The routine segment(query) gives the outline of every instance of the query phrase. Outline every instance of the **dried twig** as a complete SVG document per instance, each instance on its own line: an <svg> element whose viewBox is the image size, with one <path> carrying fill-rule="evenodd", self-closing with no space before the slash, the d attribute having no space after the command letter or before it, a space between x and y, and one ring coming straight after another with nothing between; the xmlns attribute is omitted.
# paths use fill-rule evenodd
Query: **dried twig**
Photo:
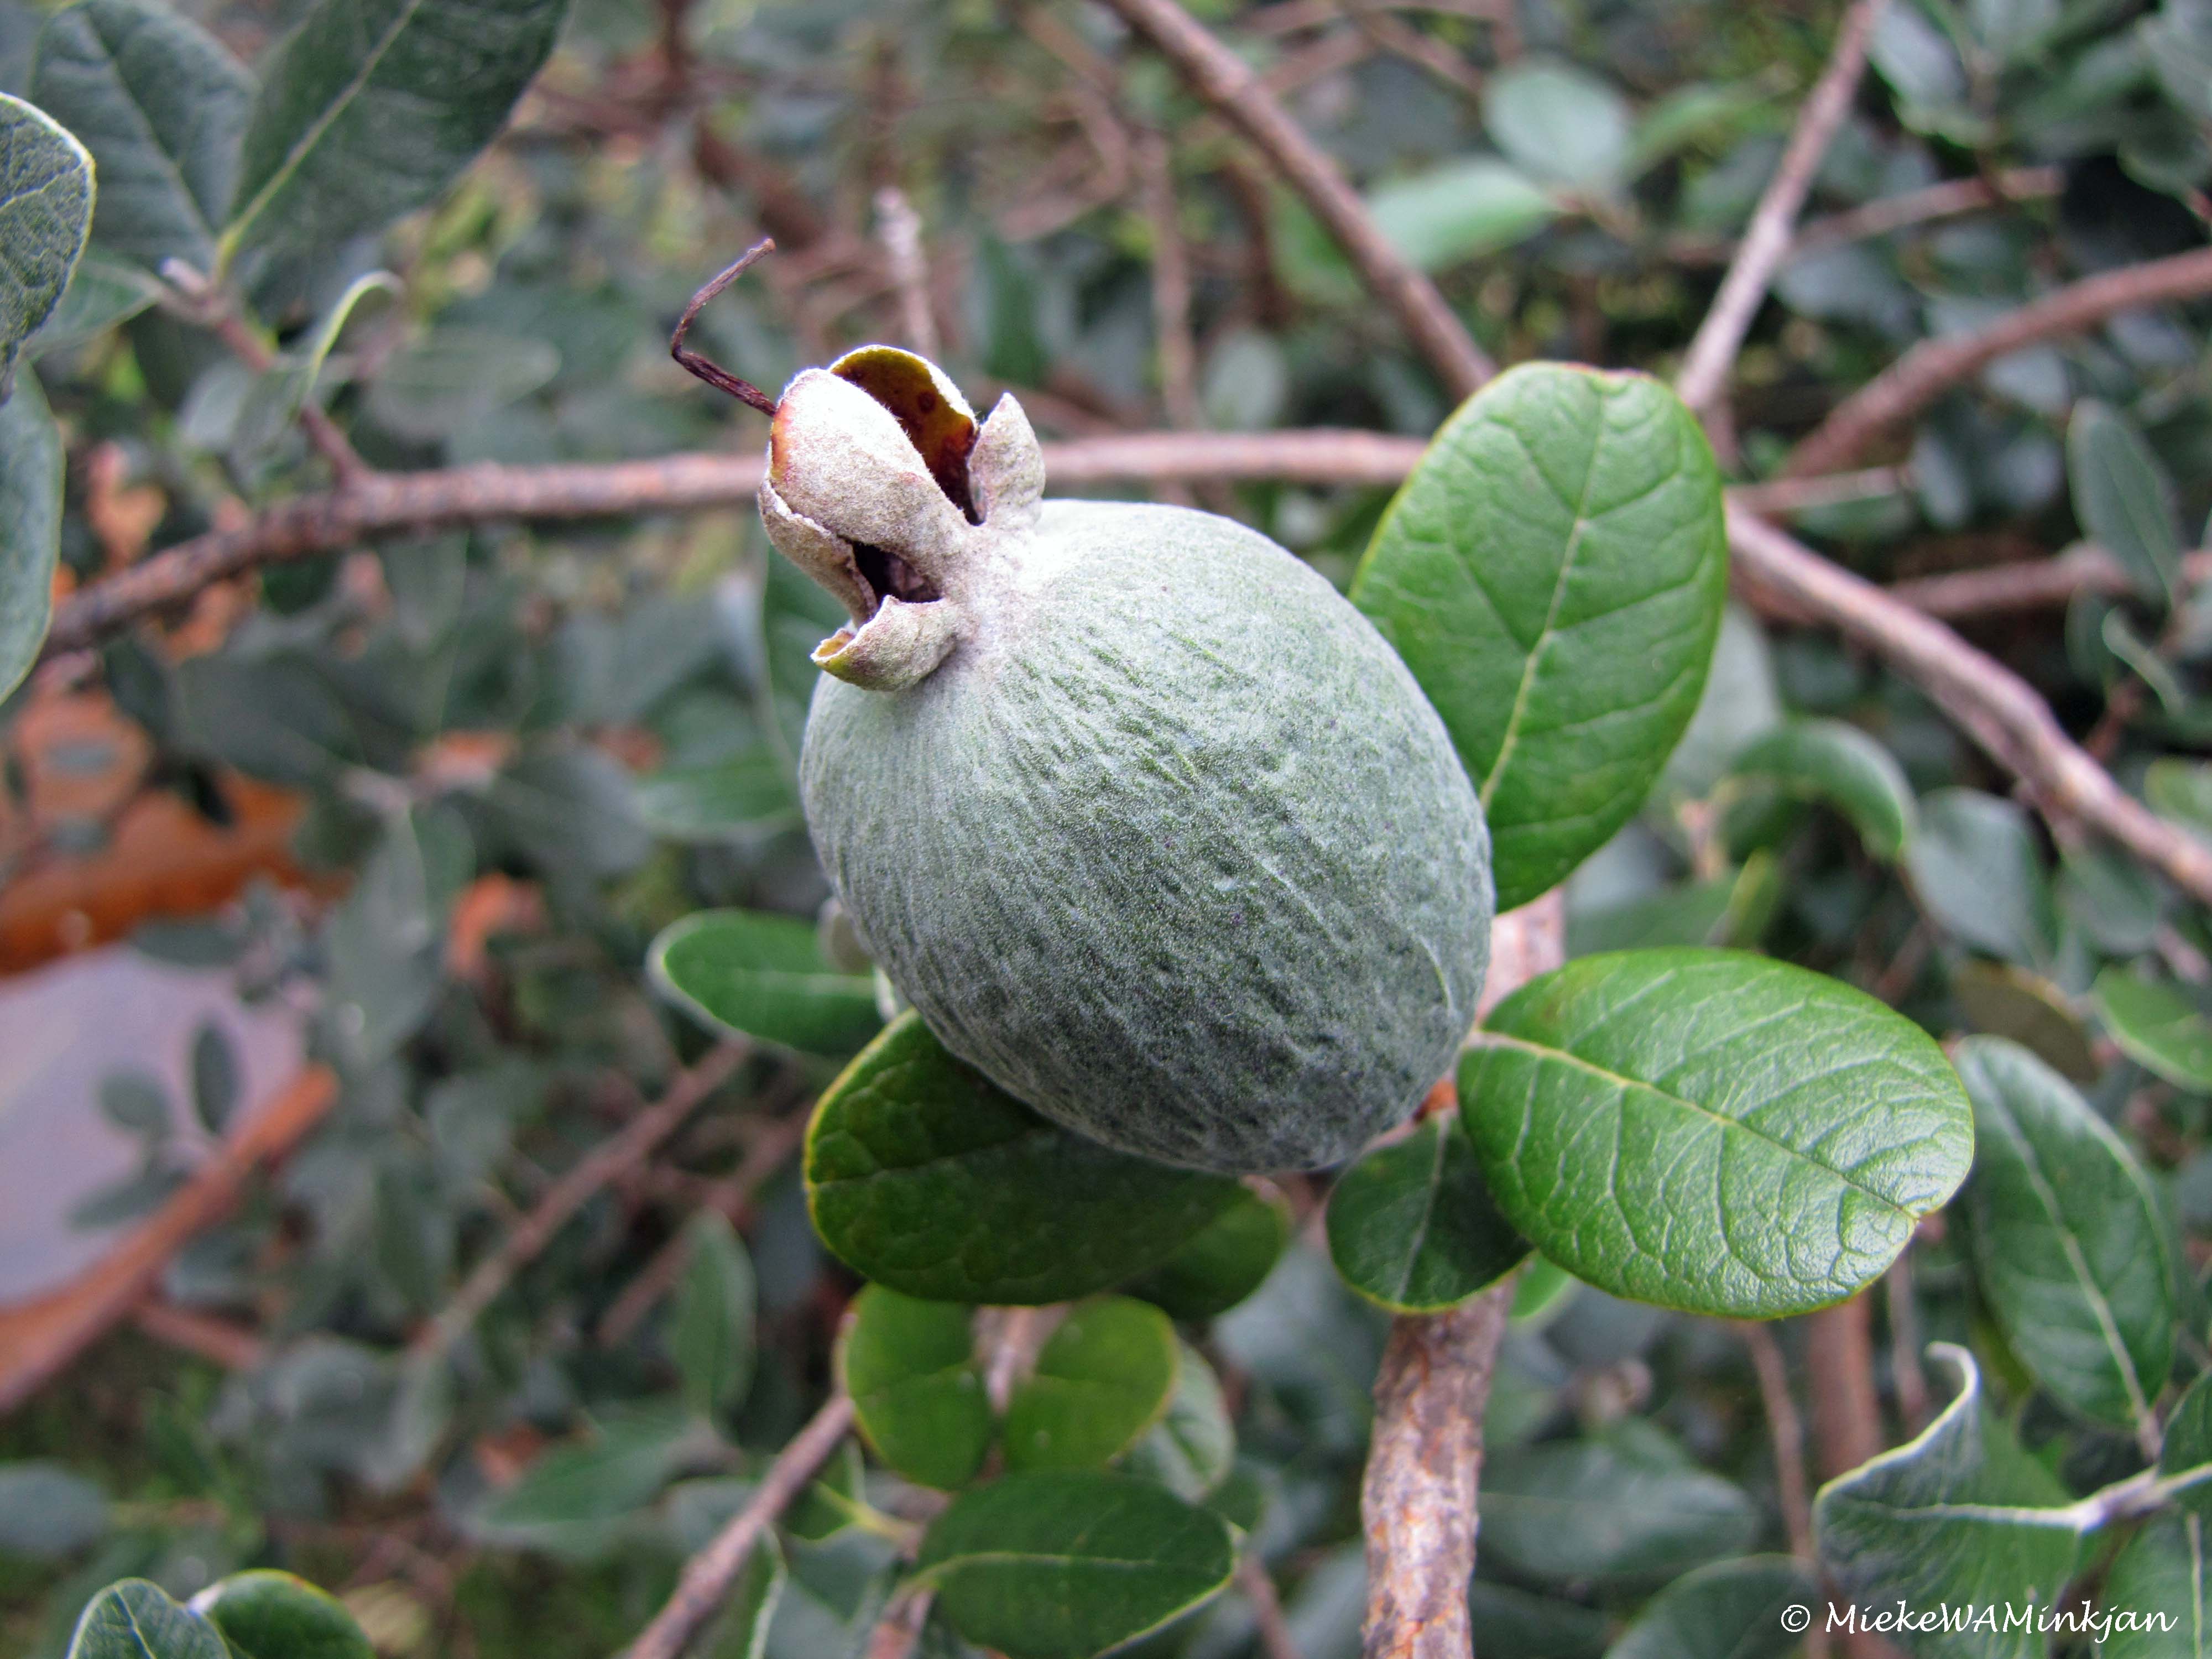
<svg viewBox="0 0 2212 1659"><path fill-rule="evenodd" d="M1483 1410L1514 1295L1509 1281L1442 1314L1395 1318L1374 1390L1376 1411L1361 1492L1369 1583L1362 1659L1464 1659L1471 1646L1466 1588L1474 1567ZM1483 1007L1564 960L1564 901L1556 890L1495 923Z"/></svg>
<svg viewBox="0 0 2212 1659"><path fill-rule="evenodd" d="M720 1607L760 1539L843 1439L854 1419L852 1400L841 1390L834 1393L804 1428L779 1453L744 1507L708 1545L686 1562L675 1591L625 1654L623 1659L675 1659Z"/></svg>
<svg viewBox="0 0 2212 1659"><path fill-rule="evenodd" d="M2108 836L2195 897L2212 903L2212 848L2154 814L2128 794L2061 728L2049 707L2024 680L1937 622L1820 556L1764 520L1731 507L1727 520L1738 580L1755 601L1783 612L1814 618L1875 651L1936 702L2001 765L2021 780L2043 811L2062 819L2072 819Z"/></svg>
<svg viewBox="0 0 2212 1659"><path fill-rule="evenodd" d="M1923 341L1839 405L1791 452L1782 470L1793 477L1828 472L1852 465L1882 433L1917 413L1990 362L2039 340L2084 330L2129 309L2212 294L2212 247L2099 274L2064 287L2007 313L1984 329L1958 337Z"/></svg>
<svg viewBox="0 0 2212 1659"><path fill-rule="evenodd" d="M1456 398L1470 394L1494 373L1493 365L1428 279L1400 255L1381 234L1357 194L1332 160L1289 118L1255 72L1172 0L1104 0L1129 25L1152 40L1218 112L1262 150L1343 248L1375 298L1392 310L1415 344Z"/></svg>
<svg viewBox="0 0 2212 1659"><path fill-rule="evenodd" d="M643 1163L706 1099L728 1080L748 1050L743 1043L730 1041L718 1046L675 1079L659 1100L643 1110L557 1179L498 1247L476 1266L454 1296L410 1343L410 1354L419 1357L445 1353L470 1330L484 1310L575 1214L601 1190Z"/></svg>
<svg viewBox="0 0 2212 1659"><path fill-rule="evenodd" d="M1773 275L1790 250L1792 228L1826 152L1849 112L1850 100L1863 69L1869 40L1885 0L1855 0L1842 25L1829 62L1806 101L1773 178L1768 183L1723 282L1685 356L1677 380L1679 394L1693 410L1702 411L1719 396L1746 332L1763 301Z"/></svg>

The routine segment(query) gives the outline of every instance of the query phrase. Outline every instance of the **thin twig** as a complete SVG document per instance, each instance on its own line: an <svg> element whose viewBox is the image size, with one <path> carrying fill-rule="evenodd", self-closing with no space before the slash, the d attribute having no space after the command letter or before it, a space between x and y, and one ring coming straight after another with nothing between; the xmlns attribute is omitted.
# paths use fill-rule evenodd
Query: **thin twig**
<svg viewBox="0 0 2212 1659"><path fill-rule="evenodd" d="M1780 1505L1792 1554L1809 1565L1815 1558L1805 1466L1803 1425L1789 1381L1786 1360L1769 1327L1755 1322L1740 1322L1735 1328L1753 1365L1770 1437Z"/></svg>
<svg viewBox="0 0 2212 1659"><path fill-rule="evenodd" d="M2045 198L2059 194L2064 185L2063 170L2054 166L2007 169L1991 177L1957 179L1878 198L1851 209L1806 222L1790 245L1788 256L1792 259L1808 253L1995 207Z"/></svg>
<svg viewBox="0 0 2212 1659"><path fill-rule="evenodd" d="M1361 1494L1369 1588L1362 1648L1363 1659L1464 1659L1472 1646L1466 1589L1474 1562L1483 1411L1514 1295L1510 1279L1443 1313L1394 1318L1375 1388L1376 1413ZM1564 959L1564 900L1558 889L1496 921L1483 1008Z"/></svg>
<svg viewBox="0 0 2212 1659"><path fill-rule="evenodd" d="M450 1302L416 1334L409 1348L416 1357L444 1354L471 1328L479 1316L580 1210L604 1188L643 1163L711 1095L728 1080L747 1052L746 1045L734 1041L720 1044L677 1078L659 1100L641 1112L557 1179L496 1249L476 1266Z"/></svg>
<svg viewBox="0 0 2212 1659"><path fill-rule="evenodd" d="M1855 0L1840 28L1829 63L1802 106L1794 131L1771 179L1763 193L1725 277L1684 359L1676 383L1678 392L1692 410L1702 410L1720 395L1740 346L1765 295L1770 281L1789 252L1793 226L1820 165L1846 116L1865 62L1870 33L1886 0Z"/></svg>
<svg viewBox="0 0 2212 1659"><path fill-rule="evenodd" d="M1135 144L1137 167L1152 245L1151 282L1162 404L1173 428L1194 430L1203 424L1197 386L1196 353L1191 323L1191 284L1187 252L1181 230L1170 145L1161 135L1146 132Z"/></svg>
<svg viewBox="0 0 2212 1659"><path fill-rule="evenodd" d="M1389 245L1335 163L1290 118L1255 73L1172 0L1104 0L1124 21L1154 43L1222 115L1261 149L1342 247L1371 294L1391 311L1455 398L1468 396L1494 373L1493 365L1430 281Z"/></svg>
<svg viewBox="0 0 2212 1659"><path fill-rule="evenodd" d="M894 1599L893 1603L871 1634L863 1659L908 1659L919 1641L933 1601L933 1590L927 1586L912 1588Z"/></svg>
<svg viewBox="0 0 2212 1659"><path fill-rule="evenodd" d="M878 228L899 303L901 325L908 349L932 360L941 355L938 331L929 302L928 274L922 245L921 219L904 193L895 186L886 185L877 192L875 201Z"/></svg>
<svg viewBox="0 0 2212 1659"><path fill-rule="evenodd" d="M1908 1245L1885 1273L1885 1297L1890 1335L1892 1382L1901 1425L1907 1438L1918 1436L1929 1420L1930 1394L1920 1357L1923 1343Z"/></svg>
<svg viewBox="0 0 2212 1659"><path fill-rule="evenodd" d="M843 1438L853 1421L852 1400L840 1389L830 1396L805 1427L780 1452L744 1507L708 1545L686 1562L676 1588L658 1614L626 1651L623 1659L677 1659L698 1631L719 1609L760 1538L801 1491Z"/></svg>
<svg viewBox="0 0 2212 1659"><path fill-rule="evenodd" d="M1836 408L1788 457L1782 471L1794 476L1830 472L1853 465L1875 440L1999 357L2053 336L2080 331L2124 311L2212 294L2212 248L2204 248L2094 276L2068 285L2003 315L1986 328L1961 336L1923 341Z"/></svg>
<svg viewBox="0 0 2212 1659"><path fill-rule="evenodd" d="M2042 811L2063 819L2070 818L2109 836L2200 901L2212 903L2212 848L2148 811L2065 734L2048 706L2022 678L1938 623L1818 555L1764 520L1731 507L1727 520L1737 579L1757 604L1814 618L1876 652L1946 710L1988 754L2023 782Z"/></svg>
<svg viewBox="0 0 2212 1659"><path fill-rule="evenodd" d="M1282 1608L1274 1582L1265 1564L1256 1553L1248 1552L1240 1557L1236 1570L1236 1581L1251 1609L1265 1659L1303 1659Z"/></svg>
<svg viewBox="0 0 2212 1659"><path fill-rule="evenodd" d="M1732 487L1728 493L1733 505L1767 518L1899 494L1911 483L1909 470L1899 466L1882 466L1850 472L1802 478L1784 478Z"/></svg>

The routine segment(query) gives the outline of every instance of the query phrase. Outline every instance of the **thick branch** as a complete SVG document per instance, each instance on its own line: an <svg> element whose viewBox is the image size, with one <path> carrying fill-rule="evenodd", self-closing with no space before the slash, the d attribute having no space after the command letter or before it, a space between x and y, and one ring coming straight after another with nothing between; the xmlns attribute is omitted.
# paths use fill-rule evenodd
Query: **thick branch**
<svg viewBox="0 0 2212 1659"><path fill-rule="evenodd" d="M2212 294L2212 247L2103 273L2070 284L2004 315L1987 328L1964 336L1924 341L1836 408L1790 454L1783 469L1789 476L1823 473L1850 466L1887 429L1913 416L1988 363L2028 345L2054 336L2079 331L2132 308Z"/></svg>
<svg viewBox="0 0 2212 1659"><path fill-rule="evenodd" d="M1720 394L1740 346L1764 299L1774 273L1790 250L1792 228L1823 158L1846 116L1865 63L1869 40L1885 0L1855 0L1841 27L1829 62L1806 101L1776 173L1762 195L1729 269L1686 356L1676 384L1684 402L1700 413Z"/></svg>
<svg viewBox="0 0 2212 1659"><path fill-rule="evenodd" d="M1362 1659L1465 1659L1471 1648L1466 1589L1474 1561L1482 1416L1514 1292L1510 1280L1444 1313L1395 1318L1375 1388L1376 1411L1361 1495L1369 1583ZM1558 890L1498 920L1494 929L1484 1007L1564 960L1564 900Z"/></svg>
<svg viewBox="0 0 2212 1659"><path fill-rule="evenodd" d="M2024 680L1939 623L1819 556L1764 520L1732 507L1727 520L1737 578L1755 602L1781 612L1814 618L1876 652L1927 693L2008 771L2021 778L2045 813L2077 821L2107 835L2196 898L2212 903L2212 848L2157 817L2128 794L2061 728L2048 706Z"/></svg>
<svg viewBox="0 0 2212 1659"><path fill-rule="evenodd" d="M853 1421L853 1401L841 1390L833 1394L802 1431L779 1454L744 1506L704 1548L686 1562L677 1587L659 1613L627 1651L624 1659L676 1659L723 1602L763 1534L797 1496L846 1435Z"/></svg>
<svg viewBox="0 0 2212 1659"><path fill-rule="evenodd" d="M1495 368L1431 283L1389 245L1335 163L1287 115L1255 73L1172 0L1104 0L1131 27L1151 40L1221 114L1259 147L1343 248L1371 294L1393 312L1424 358L1432 366L1455 398L1465 398L1491 377Z"/></svg>
<svg viewBox="0 0 2212 1659"><path fill-rule="evenodd" d="M501 1243L471 1272L451 1301L417 1334L410 1346L413 1356L443 1354L471 1328L483 1312L589 1200L609 1184L643 1163L705 1099L727 1081L745 1054L744 1045L734 1042L721 1044L676 1079L661 1099L633 1117L622 1129L563 1173Z"/></svg>

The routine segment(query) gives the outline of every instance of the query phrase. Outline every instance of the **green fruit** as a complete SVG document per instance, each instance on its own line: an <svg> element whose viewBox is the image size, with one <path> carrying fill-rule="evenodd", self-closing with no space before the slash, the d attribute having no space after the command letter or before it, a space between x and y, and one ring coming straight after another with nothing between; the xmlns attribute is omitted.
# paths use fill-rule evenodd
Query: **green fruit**
<svg viewBox="0 0 2212 1659"><path fill-rule="evenodd" d="M933 365L872 347L793 380L779 405L761 507L775 544L845 603L854 621L823 644L799 771L805 812L831 883L885 973L947 1048L1017 1097L1070 1128L1126 1151L1219 1170L1310 1167L1340 1159L1408 1114L1450 1064L1474 1018L1492 913L1488 837L1479 804L1442 724L1389 645L1322 577L1264 537L1226 520L1177 507L1041 500L1042 459L1019 405L1005 397L981 426Z"/></svg>

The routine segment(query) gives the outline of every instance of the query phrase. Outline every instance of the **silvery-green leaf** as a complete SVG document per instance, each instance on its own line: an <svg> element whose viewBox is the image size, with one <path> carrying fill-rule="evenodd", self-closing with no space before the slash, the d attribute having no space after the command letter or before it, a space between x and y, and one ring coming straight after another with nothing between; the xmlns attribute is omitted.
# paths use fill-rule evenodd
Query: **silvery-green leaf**
<svg viewBox="0 0 2212 1659"><path fill-rule="evenodd" d="M68 1652L68 1659L230 1659L225 1643L206 1620L179 1605L155 1585L142 1578L130 1578L108 1586L88 1602L78 1620Z"/></svg>
<svg viewBox="0 0 2212 1659"><path fill-rule="evenodd" d="M1474 1036L1460 1075L1461 1116L1500 1209L1540 1251L1580 1279L1619 1295L1683 1310L1770 1317L1835 1302L1878 1277L1909 1239L1919 1218L1945 1201L1966 1173L1972 1146L1971 1109L1943 1053L1920 1029L1860 991L1799 968L1737 952L1683 949L1586 957L1533 981L1500 1003Z"/></svg>
<svg viewBox="0 0 2212 1659"><path fill-rule="evenodd" d="M1906 866L1917 896L1936 921L1963 941L2007 959L2033 965L2046 964L2054 949L2055 921L2049 888L2026 812L2014 801L1967 789L1954 788L1932 793L1920 803L1919 823L1906 850Z"/></svg>
<svg viewBox="0 0 2212 1659"><path fill-rule="evenodd" d="M1589 72L1565 62L1522 58L1492 74L1485 90L1484 123L1491 137L1509 156L1537 177L1581 191L1602 191L1615 187L1631 157L1631 126L1626 102L1617 90Z"/></svg>
<svg viewBox="0 0 2212 1659"><path fill-rule="evenodd" d="M94 246L81 258L59 301L24 349L32 358L84 345L156 303L161 286L151 276L120 260L104 257Z"/></svg>
<svg viewBox="0 0 2212 1659"><path fill-rule="evenodd" d="M52 583L58 556L64 489L64 445L35 377L26 374L0 408L0 697L14 691L36 660L50 622Z"/></svg>
<svg viewBox="0 0 2212 1659"><path fill-rule="evenodd" d="M6 264L0 266L0 401L6 401L14 386L16 358L24 343L46 321L68 287L86 242L94 202L93 162L82 145L68 131L34 105L0 93L0 245L9 251Z"/></svg>
<svg viewBox="0 0 2212 1659"><path fill-rule="evenodd" d="M756 1358L756 1283L750 1259L727 1219L716 1211L702 1208L685 1228L691 1243L691 1256L673 1301L668 1340L679 1372L687 1404L702 1418L714 1419L739 1405L751 1382Z"/></svg>
<svg viewBox="0 0 2212 1659"><path fill-rule="evenodd" d="M2134 424L2109 405L2091 398L2076 403L2067 431L2068 471L2074 511L2084 531L2120 564L2137 596L2162 607L2172 602L2180 570L2180 537L2172 483Z"/></svg>
<svg viewBox="0 0 2212 1659"><path fill-rule="evenodd" d="M1978 1143L1974 1173L1967 1189L1978 1283L2014 1352L2047 1390L2072 1408L2111 1427L2145 1429L2172 1364L2173 1310L2164 1226L2147 1178L2118 1137L2078 1092L2027 1050L2001 1039L1976 1037L1959 1044L1956 1062L1973 1105Z"/></svg>
<svg viewBox="0 0 2212 1659"><path fill-rule="evenodd" d="M1658 1579L1747 1547L1759 1530L1758 1510L1741 1488L1699 1468L1679 1450L1659 1442L1654 1435L1559 1442L1504 1449L1485 1462L1481 1547L1515 1573L1548 1582Z"/></svg>
<svg viewBox="0 0 2212 1659"><path fill-rule="evenodd" d="M1551 222L1561 210L1547 191L1521 170L1493 157L1474 156L1388 182L1370 193L1369 208L1379 232L1409 262L1424 271L1436 271L1521 243Z"/></svg>

